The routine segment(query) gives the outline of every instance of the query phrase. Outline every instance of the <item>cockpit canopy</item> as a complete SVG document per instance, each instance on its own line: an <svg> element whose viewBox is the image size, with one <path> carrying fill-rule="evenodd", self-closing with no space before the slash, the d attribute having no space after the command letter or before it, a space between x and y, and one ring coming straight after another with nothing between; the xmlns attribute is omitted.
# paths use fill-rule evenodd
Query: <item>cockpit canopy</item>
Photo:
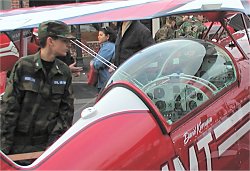
<svg viewBox="0 0 250 171"><path fill-rule="evenodd" d="M182 39L176 39L159 43L143 50L134 55L127 61L112 75L107 84L118 81L128 81L134 84L148 96L157 107L168 123L171 124L179 119L215 95L223 89L236 81L236 71L233 63L231 59L225 51L212 43L201 40L191 39L180 40Z"/></svg>

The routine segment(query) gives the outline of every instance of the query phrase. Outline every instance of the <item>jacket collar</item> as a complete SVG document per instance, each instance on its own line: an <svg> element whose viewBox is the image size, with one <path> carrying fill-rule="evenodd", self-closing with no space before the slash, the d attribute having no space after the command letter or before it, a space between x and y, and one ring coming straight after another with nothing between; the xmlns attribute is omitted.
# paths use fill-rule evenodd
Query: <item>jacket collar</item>
<svg viewBox="0 0 250 171"><path fill-rule="evenodd" d="M109 41L104 41L106 42L101 43L100 47L107 46L105 45L109 44Z"/></svg>
<svg viewBox="0 0 250 171"><path fill-rule="evenodd" d="M43 68L42 61L41 63L40 51L39 51L35 54L34 55L35 69L35 71L37 71Z"/></svg>
<svg viewBox="0 0 250 171"><path fill-rule="evenodd" d="M43 70L43 66L41 60L40 51L39 51L35 54L34 55L35 69L35 73L36 72L40 70ZM54 75L58 73L62 74L62 70L61 72L59 65L58 67L58 61L56 58L54 64L52 67L50 71L50 76L51 74Z"/></svg>

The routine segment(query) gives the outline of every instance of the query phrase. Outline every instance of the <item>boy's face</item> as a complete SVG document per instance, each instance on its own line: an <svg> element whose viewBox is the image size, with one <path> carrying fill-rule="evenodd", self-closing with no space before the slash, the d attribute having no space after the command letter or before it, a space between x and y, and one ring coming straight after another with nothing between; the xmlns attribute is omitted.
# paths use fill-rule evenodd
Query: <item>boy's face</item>
<svg viewBox="0 0 250 171"><path fill-rule="evenodd" d="M69 51L70 45L70 39L62 38L52 39L51 37L50 44L52 46L50 46L52 50L52 53L56 54L54 55L57 56L66 56L67 52Z"/></svg>
<svg viewBox="0 0 250 171"><path fill-rule="evenodd" d="M198 15L197 17L199 21L203 21L204 17L203 19L203 15Z"/></svg>

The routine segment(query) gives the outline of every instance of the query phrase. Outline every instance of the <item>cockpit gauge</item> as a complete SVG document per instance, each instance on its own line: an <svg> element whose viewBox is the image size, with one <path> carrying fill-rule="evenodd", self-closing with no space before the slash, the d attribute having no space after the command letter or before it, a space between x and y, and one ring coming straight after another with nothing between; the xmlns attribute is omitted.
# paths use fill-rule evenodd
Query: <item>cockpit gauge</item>
<svg viewBox="0 0 250 171"><path fill-rule="evenodd" d="M162 111L166 109L166 103L163 101L160 100L155 103L157 107L160 111Z"/></svg>
<svg viewBox="0 0 250 171"><path fill-rule="evenodd" d="M186 93L190 98L194 99L196 96L196 92L194 88L193 88L190 87L186 89Z"/></svg>
<svg viewBox="0 0 250 171"><path fill-rule="evenodd" d="M163 89L164 88L157 88L155 89L154 90L154 97L155 99L159 99L164 97L165 93Z"/></svg>
<svg viewBox="0 0 250 171"><path fill-rule="evenodd" d="M188 105L190 109L191 110L192 110L197 107L197 103L195 101L191 100L192 101L189 101Z"/></svg>

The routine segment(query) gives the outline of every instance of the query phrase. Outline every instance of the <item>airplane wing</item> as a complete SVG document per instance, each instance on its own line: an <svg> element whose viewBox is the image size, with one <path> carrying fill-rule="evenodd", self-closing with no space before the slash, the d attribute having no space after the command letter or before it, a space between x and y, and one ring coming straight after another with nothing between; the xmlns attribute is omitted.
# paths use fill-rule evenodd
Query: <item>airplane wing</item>
<svg viewBox="0 0 250 171"><path fill-rule="evenodd" d="M54 5L37 7L8 10L4 10L0 11L0 31L6 31L18 29L38 27L39 23L48 20L60 20L65 22L70 25L77 24L100 23L105 22L118 21L133 20L150 19L165 16L176 14L181 14L191 12L223 11L227 11L242 12L250 15L250 0L108 0L104 1L86 2L60 5Z"/></svg>

